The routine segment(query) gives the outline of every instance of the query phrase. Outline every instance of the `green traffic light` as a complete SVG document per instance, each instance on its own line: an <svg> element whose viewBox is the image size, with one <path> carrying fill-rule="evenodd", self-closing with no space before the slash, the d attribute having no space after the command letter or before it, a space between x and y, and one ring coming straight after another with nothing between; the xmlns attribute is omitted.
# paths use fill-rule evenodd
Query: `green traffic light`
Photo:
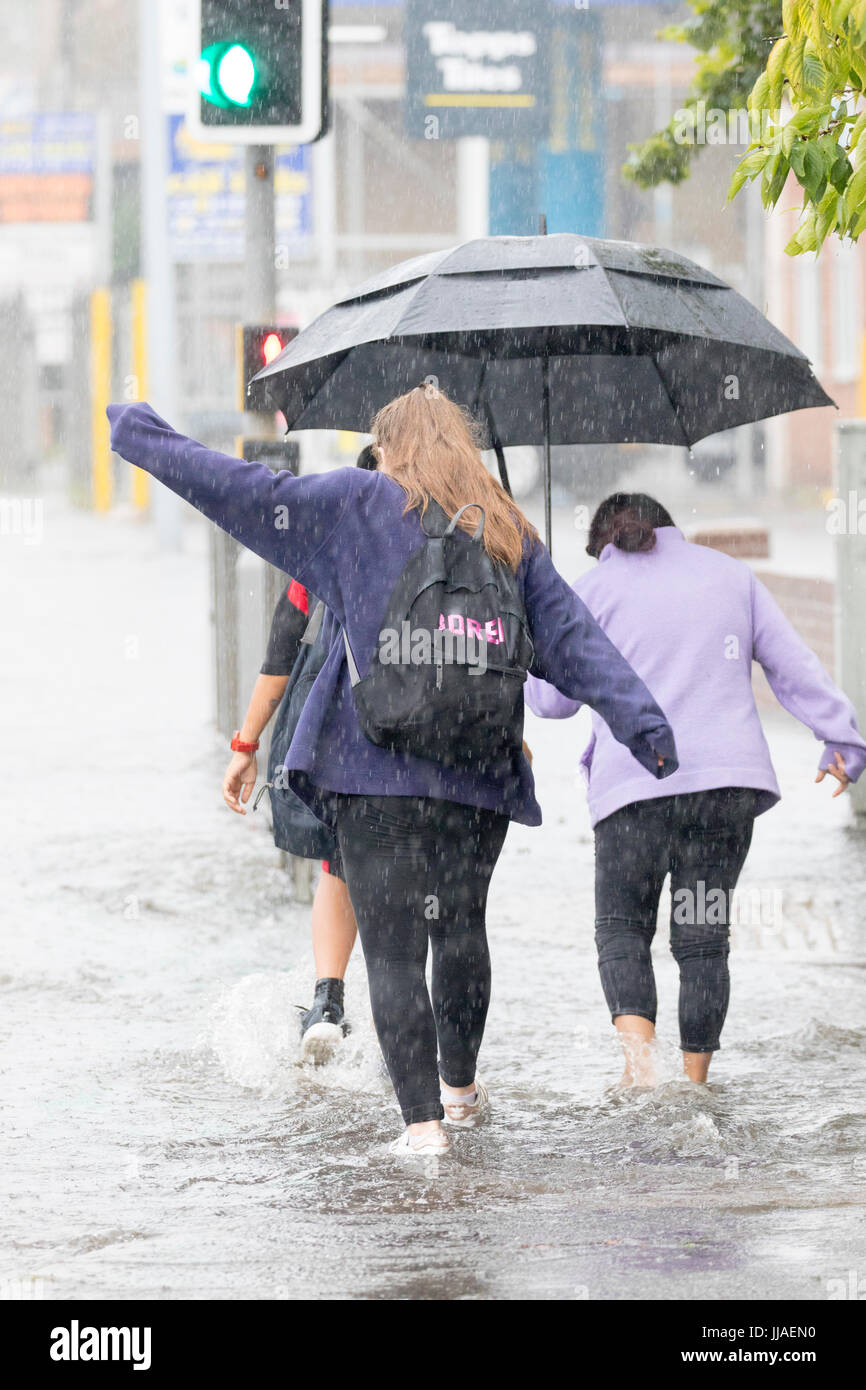
<svg viewBox="0 0 866 1390"><path fill-rule="evenodd" d="M256 67L252 56L248 50L240 44L232 44L219 61L217 69L217 80L219 87L231 104L239 106L249 105L252 91L256 77Z"/></svg>
<svg viewBox="0 0 866 1390"><path fill-rule="evenodd" d="M199 88L205 100L221 108L249 106L258 74L252 54L241 44L215 43L205 49L199 60L197 76Z"/></svg>
<svg viewBox="0 0 866 1390"><path fill-rule="evenodd" d="M221 98L216 88L214 67L217 51L220 45L212 45L201 53L197 67L197 82L202 95L207 101L215 105L224 107L228 104Z"/></svg>

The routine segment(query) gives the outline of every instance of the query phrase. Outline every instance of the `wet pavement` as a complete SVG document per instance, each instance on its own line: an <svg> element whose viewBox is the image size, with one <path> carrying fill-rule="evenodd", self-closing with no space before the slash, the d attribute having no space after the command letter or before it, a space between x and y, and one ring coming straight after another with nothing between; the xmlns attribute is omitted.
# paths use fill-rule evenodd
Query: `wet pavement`
<svg viewBox="0 0 866 1390"><path fill-rule="evenodd" d="M353 1031L336 1063L320 1069L298 1065L294 1008L312 995L308 907L296 905L261 816L239 820L224 808L218 788L227 757L212 728L205 529L193 521L183 556L160 555L151 529L122 516L102 521L47 502L43 545L7 536L0 551L6 635L0 665L7 744L3 813L2 1088L4 1102L0 1290L31 1289L45 1298L669 1299L828 1299L839 1280L865 1279L866 1106L863 1089L866 841L843 803L812 783L818 745L783 713L766 722L785 800L759 821L741 889L752 898L734 933L732 1008L707 1089L678 1077L675 975L662 922L655 946L664 1078L655 1091L616 1092L620 1063L598 983L592 939L592 840L576 767L586 724L528 721L546 826L511 828L490 898L494 995L481 1062L494 1105L487 1125L457 1136L451 1157L408 1169L386 1151L401 1127L371 1029L361 959L353 959L346 993Z"/></svg>

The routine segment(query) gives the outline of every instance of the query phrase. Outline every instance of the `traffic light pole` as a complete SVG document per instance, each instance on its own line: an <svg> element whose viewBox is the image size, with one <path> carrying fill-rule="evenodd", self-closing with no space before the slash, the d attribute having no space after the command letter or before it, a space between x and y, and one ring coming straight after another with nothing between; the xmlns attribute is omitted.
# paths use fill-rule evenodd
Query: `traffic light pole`
<svg viewBox="0 0 866 1390"><path fill-rule="evenodd" d="M274 176L274 151L272 146L248 146L246 150L245 195L245 246L243 323L267 322L273 320L276 304Z"/></svg>
<svg viewBox="0 0 866 1390"><path fill-rule="evenodd" d="M274 607L286 581L284 573L252 556L221 530L214 534L214 607L216 618L218 723L226 737L238 725L265 650ZM245 155L245 235L242 319L243 324L273 323L276 309L276 265L273 146L249 146ZM243 434L259 440L277 438L273 410L262 412L245 410ZM310 901L312 894L310 863L290 857L295 900ZM260 770L267 766L268 733L264 731L259 758Z"/></svg>
<svg viewBox="0 0 866 1390"><path fill-rule="evenodd" d="M276 257L273 146L249 146L246 151L245 198L245 248L243 322L249 324L273 322L276 310ZM274 608L286 582L283 572L263 562L259 566L260 583L254 591L252 609L259 608L260 652L264 653ZM311 902L313 894L312 861L280 854L283 864L287 861L292 880L294 899L299 902ZM272 408L268 413L246 411L252 427L248 433L258 439L278 437ZM269 730L262 735L261 767L266 768L269 745ZM257 671L261 657L256 653L251 663ZM237 667L243 673L244 664L242 660Z"/></svg>
<svg viewBox="0 0 866 1390"><path fill-rule="evenodd" d="M276 252L274 174L275 151L273 146L250 146L246 148L245 171L245 249L243 303L243 323L249 324L273 322L276 310ZM262 652L266 644L272 613L284 581L281 572L269 565L263 565L261 590L264 607L261 616ZM277 438L274 410L265 413L247 411L246 418L251 426L243 432L259 439Z"/></svg>
<svg viewBox="0 0 866 1390"><path fill-rule="evenodd" d="M221 529L212 534L213 598L215 619L217 724L227 738L241 720L241 703L250 693L242 687L249 683L251 663L244 659L248 642L264 651L266 631L258 632L266 621L265 612L273 585L268 567L261 582L261 603L250 603L249 585L240 583L241 546ZM273 321L275 305L275 231L273 173L273 148L266 146L248 146L245 151L245 230L243 294L241 308L242 322ZM241 432L246 436L273 437L273 417L245 412ZM251 631L246 631L250 608L261 610L255 616Z"/></svg>

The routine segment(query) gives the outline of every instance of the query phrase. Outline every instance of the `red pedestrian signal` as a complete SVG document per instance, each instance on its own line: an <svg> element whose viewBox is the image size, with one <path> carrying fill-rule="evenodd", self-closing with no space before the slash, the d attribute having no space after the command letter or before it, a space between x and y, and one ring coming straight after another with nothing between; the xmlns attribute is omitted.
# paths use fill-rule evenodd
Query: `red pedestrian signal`
<svg viewBox="0 0 866 1390"><path fill-rule="evenodd" d="M249 383L253 377L276 358L297 334L298 328L268 324L264 325L238 325L236 356L238 372L238 399L237 406L238 410L266 413L275 408L270 402L267 382L257 383L250 392Z"/></svg>
<svg viewBox="0 0 866 1390"><path fill-rule="evenodd" d="M265 365L269 365L280 353L283 350L284 344L279 334L275 333L269 333L265 339L262 348L262 355Z"/></svg>

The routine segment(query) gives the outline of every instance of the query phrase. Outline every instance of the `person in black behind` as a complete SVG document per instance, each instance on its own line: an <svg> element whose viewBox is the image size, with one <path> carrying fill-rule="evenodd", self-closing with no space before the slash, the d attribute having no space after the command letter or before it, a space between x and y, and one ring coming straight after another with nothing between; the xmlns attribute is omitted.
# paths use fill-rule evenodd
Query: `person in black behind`
<svg viewBox="0 0 866 1390"><path fill-rule="evenodd" d="M357 934L356 921L347 890L335 836L318 821L312 828L324 851L321 860L322 873L317 886L312 907L312 944L317 977L312 1008L301 1007L302 1057L318 1063L328 1061L348 1029L345 1019L344 977ZM281 596L274 611L265 657L241 727L232 740L233 756L223 779L223 797L230 809L244 816L258 776L256 754L260 735L281 706L301 650L301 641L316 603L303 586L293 579ZM374 452L369 445L358 456L357 466L369 470L377 468ZM299 809L312 819L309 812L298 803Z"/></svg>

